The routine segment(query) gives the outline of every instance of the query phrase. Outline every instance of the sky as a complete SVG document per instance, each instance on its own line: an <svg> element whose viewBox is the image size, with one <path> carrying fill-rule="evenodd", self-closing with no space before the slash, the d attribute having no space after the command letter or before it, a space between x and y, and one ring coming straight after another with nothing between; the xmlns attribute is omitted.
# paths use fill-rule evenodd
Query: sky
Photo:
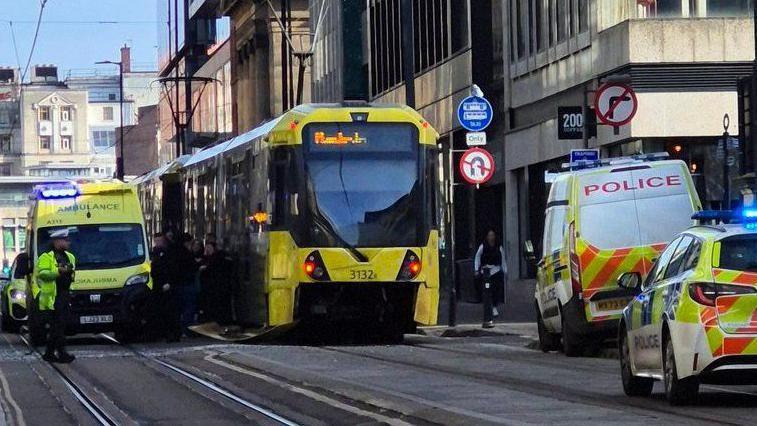
<svg viewBox="0 0 757 426"><path fill-rule="evenodd" d="M111 60L120 61L120 47L126 43L131 47L133 64L138 68L155 69L157 53L156 0L47 0L36 45L30 64L56 64L59 69L59 77L63 78L68 69L84 70L110 66L106 65L94 65L96 61ZM29 56L40 8L40 0L0 0L0 66L24 67ZM69 23L72 21L115 21L119 23ZM12 35L15 35L18 57L17 61ZM8 21L13 21L12 31Z"/></svg>

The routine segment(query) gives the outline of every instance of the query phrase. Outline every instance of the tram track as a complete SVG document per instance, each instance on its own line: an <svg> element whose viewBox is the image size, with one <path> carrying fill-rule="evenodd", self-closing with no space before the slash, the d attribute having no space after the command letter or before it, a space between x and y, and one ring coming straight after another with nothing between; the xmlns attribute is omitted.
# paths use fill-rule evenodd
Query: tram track
<svg viewBox="0 0 757 426"><path fill-rule="evenodd" d="M53 363L48 363L42 359L42 355L38 349L32 345L30 341L23 334L19 334L20 339L24 342L30 352L37 355L41 361L47 363L55 374L63 382L65 386L93 419L99 424L103 426L115 426L121 424L108 414L106 410L90 393L85 390L85 386L78 383L73 379L57 365Z"/></svg>
<svg viewBox="0 0 757 426"><path fill-rule="evenodd" d="M118 345L132 353L133 355L142 360L161 367L174 373L188 380L204 389L231 401L264 417L279 424L287 426L300 426L296 422L267 408L246 399L219 384L205 378L203 378L173 363L170 363L145 354L129 345L118 341L113 337L106 334L99 334L98 336Z"/></svg>
<svg viewBox="0 0 757 426"><path fill-rule="evenodd" d="M319 347L318 350L328 353L348 355L412 369L426 373L437 374L445 374L450 376L463 378L505 388L513 391L526 393L552 399L604 408L609 408L621 411L630 411L634 414L642 416L648 416L656 414L677 417L704 423L716 422L720 424L737 425L743 424L743 420L725 418L720 414L707 415L703 413L693 413L685 408L680 409L664 406L659 403L651 403L646 399L630 398L626 397L616 398L610 395L564 386L559 383L544 383L512 376L505 377L501 376L493 377L491 373L468 371L457 366L455 368L437 363L421 363L351 350L340 347ZM494 361L495 357L484 357L471 353L465 353L467 364L474 363L474 359L487 358ZM453 352L440 349L421 348L428 349L438 352ZM420 348L413 345L402 345L407 347ZM675 418L659 420L675 421Z"/></svg>

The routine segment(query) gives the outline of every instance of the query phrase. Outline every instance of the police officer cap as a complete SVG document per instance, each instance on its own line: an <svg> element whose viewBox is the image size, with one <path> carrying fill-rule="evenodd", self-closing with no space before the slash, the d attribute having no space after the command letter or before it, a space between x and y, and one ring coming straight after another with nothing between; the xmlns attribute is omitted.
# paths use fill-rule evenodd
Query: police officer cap
<svg viewBox="0 0 757 426"><path fill-rule="evenodd" d="M59 229L51 232L50 234L50 238L53 239L65 239L69 237L69 232L67 228L62 228L64 229Z"/></svg>

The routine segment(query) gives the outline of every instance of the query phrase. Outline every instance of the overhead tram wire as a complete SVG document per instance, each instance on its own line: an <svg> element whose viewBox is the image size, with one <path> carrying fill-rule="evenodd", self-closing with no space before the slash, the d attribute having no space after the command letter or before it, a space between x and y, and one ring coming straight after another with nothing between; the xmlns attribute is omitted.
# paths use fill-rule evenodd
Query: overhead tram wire
<svg viewBox="0 0 757 426"><path fill-rule="evenodd" d="M25 77L29 67L36 45L42 20L43 13L48 0L40 0L40 9L36 25L34 37L25 68L20 77L19 86L19 92L21 91ZM20 118L21 112L14 118L8 134L10 137L12 143L14 129ZM19 67L19 72L21 72L21 64L19 60L15 39L15 36L12 29L12 23L9 21L11 28L11 32L13 40L14 46L16 49L16 55Z"/></svg>
<svg viewBox="0 0 757 426"><path fill-rule="evenodd" d="M48 25L78 25L85 24L108 25L153 25L158 23L158 21L119 21L103 20L99 21L93 20L53 20L49 21L44 21L41 23ZM0 22L12 22L16 24L34 24L38 21L18 20L0 20Z"/></svg>
<svg viewBox="0 0 757 426"><path fill-rule="evenodd" d="M15 32L13 28L13 21L8 21L9 28L13 45L16 60L19 71L20 71L21 67L21 63L19 54L18 49L17 40L16 42Z"/></svg>
<svg viewBox="0 0 757 426"><path fill-rule="evenodd" d="M43 13L48 0L41 0L41 4L34 35L31 48L29 54L26 65L22 73L21 78L21 82L23 82L28 71L30 64L36 45L38 38L39 32L41 25Z"/></svg>

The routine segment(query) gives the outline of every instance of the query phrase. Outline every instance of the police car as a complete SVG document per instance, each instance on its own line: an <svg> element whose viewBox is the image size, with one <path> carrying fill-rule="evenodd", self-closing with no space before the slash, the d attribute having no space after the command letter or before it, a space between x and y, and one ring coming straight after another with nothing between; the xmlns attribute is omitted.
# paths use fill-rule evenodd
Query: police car
<svg viewBox="0 0 757 426"><path fill-rule="evenodd" d="M672 405L688 404L696 399L700 383L731 384L757 384L757 207L737 212L721 212L705 211L694 214L693 219L702 221L741 222L736 224L694 226L676 237L665 249L645 279L635 272L623 274L618 280L619 287L636 290L637 294L624 310L620 321L619 342L621 373L624 392L630 396L647 396L651 394L654 380L663 380L667 398Z"/></svg>
<svg viewBox="0 0 757 426"><path fill-rule="evenodd" d="M19 268L19 266L29 262L27 253L21 253L15 259L11 267L4 271L4 276L0 278L0 329L5 332L16 333L20 331L21 325L25 323L27 319L26 298L26 281L24 276L21 272L23 268Z"/></svg>

